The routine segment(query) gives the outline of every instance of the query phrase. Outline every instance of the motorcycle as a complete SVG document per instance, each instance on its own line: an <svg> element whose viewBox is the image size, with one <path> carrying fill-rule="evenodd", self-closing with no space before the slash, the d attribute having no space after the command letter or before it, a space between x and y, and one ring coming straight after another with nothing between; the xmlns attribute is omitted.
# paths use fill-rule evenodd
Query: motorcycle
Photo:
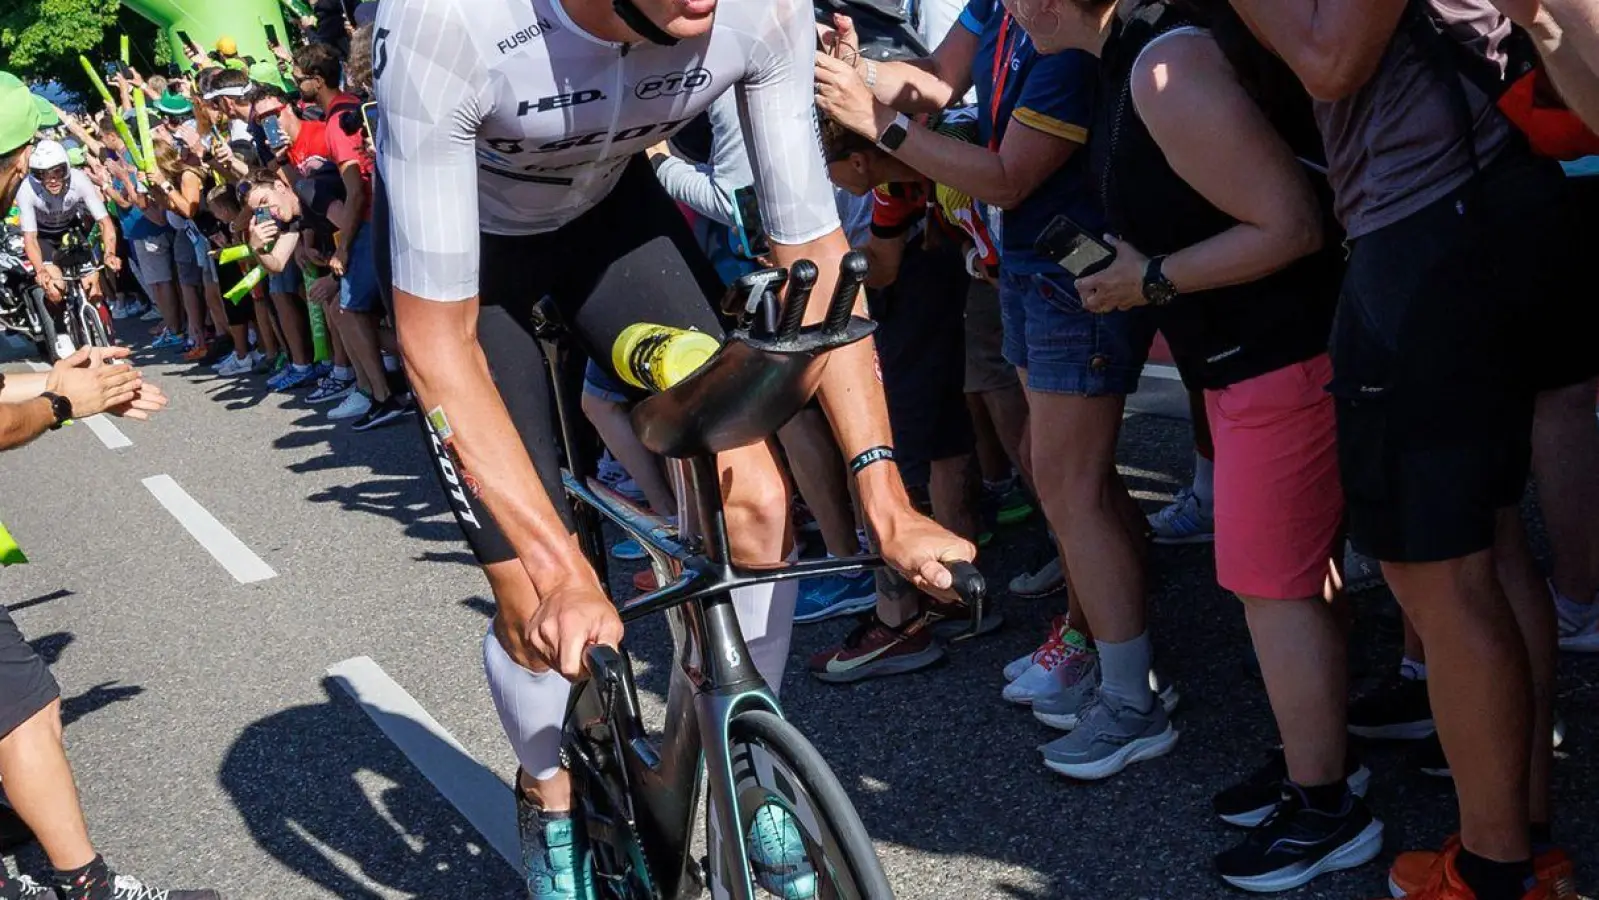
<svg viewBox="0 0 1599 900"><path fill-rule="evenodd" d="M23 336L34 344L42 360L49 363L54 360L54 327L46 312L44 291L38 286L32 266L27 260L23 247L23 238L20 229L10 225L0 226L0 331L9 331Z"/></svg>

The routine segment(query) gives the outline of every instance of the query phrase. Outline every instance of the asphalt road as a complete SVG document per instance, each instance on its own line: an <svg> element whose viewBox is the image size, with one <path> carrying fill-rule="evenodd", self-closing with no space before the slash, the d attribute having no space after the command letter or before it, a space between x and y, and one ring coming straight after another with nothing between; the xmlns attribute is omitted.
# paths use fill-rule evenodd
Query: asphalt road
<svg viewBox="0 0 1599 900"><path fill-rule="evenodd" d="M495 848L333 678L328 667L366 656L459 742L458 748L416 729L398 736L427 766L498 828L507 820L514 760L501 735L481 673L479 647L491 605L426 464L414 423L363 435L335 426L296 397L269 394L258 381L229 381L161 357L150 370L173 397L171 409L151 423L119 423L132 445L113 450L80 423L0 460L0 516L32 560L2 572L3 600L62 682L70 753L96 843L112 864L160 886L216 886L232 898L515 898L519 879ZM1184 694L1177 751L1099 785L1072 784L1044 770L1033 748L1051 736L1028 715L999 701L1002 664L1035 644L1057 604L1004 602L1007 628L953 651L947 664L925 673L842 688L813 683L801 670L803 658L843 637L849 621L800 628L782 695L789 715L810 735L854 795L900 898L1191 898L1235 895L1211 875L1208 859L1236 837L1208 814L1208 796L1252 769L1274 738L1262 687L1244 673L1247 639L1239 608L1215 585L1208 547L1156 548L1150 568L1159 663ZM1599 881L1599 766L1591 749L1599 729L1599 660L1565 659L1559 701L1569 729L1566 757L1557 765L1558 833L1591 881ZM1188 478L1188 434L1172 384L1157 379L1126 425L1122 458L1130 483L1153 508ZM1449 788L1407 772L1402 749L1371 748L1374 808L1387 823L1387 852L1436 845L1453 827ZM143 483L166 474L276 574L243 584L203 549ZM1360 677L1374 678L1396 658L1397 624L1381 590L1362 596L1354 657ZM996 586L1044 558L1044 532L1037 522L1005 532L980 562ZM1291 897L1361 899L1385 894L1383 866L1319 880ZM658 716L667 633L652 622L630 635L635 651L651 666L642 679L648 710ZM34 871L43 863L35 850L7 862Z"/></svg>

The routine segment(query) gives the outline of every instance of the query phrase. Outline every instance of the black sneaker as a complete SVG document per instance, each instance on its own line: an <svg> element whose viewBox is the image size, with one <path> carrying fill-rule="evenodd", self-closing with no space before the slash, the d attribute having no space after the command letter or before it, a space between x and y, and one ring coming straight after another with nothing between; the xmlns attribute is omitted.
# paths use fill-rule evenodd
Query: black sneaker
<svg viewBox="0 0 1599 900"><path fill-rule="evenodd" d="M374 402L368 411L353 422L351 427L356 431L362 432L391 423L410 412L412 407L402 403L397 397L392 396L380 402Z"/></svg>
<svg viewBox="0 0 1599 900"><path fill-rule="evenodd" d="M20 875L15 878L5 882L18 890L16 896L21 900L58 900L59 896L54 888L38 882L26 875Z"/></svg>
<svg viewBox="0 0 1599 900"><path fill-rule="evenodd" d="M1412 765L1423 774L1434 778L1452 779L1451 767L1445 755L1438 736L1434 733L1418 743L1409 760Z"/></svg>
<svg viewBox="0 0 1599 900"><path fill-rule="evenodd" d="M1263 765L1243 781L1214 795L1212 800L1214 812L1225 822L1238 827L1253 828L1259 825L1269 816L1281 801L1284 784L1288 777L1285 757L1282 748L1278 746ZM1351 750L1346 756L1346 784L1351 793L1359 797L1365 797L1372 775Z"/></svg>
<svg viewBox="0 0 1599 900"><path fill-rule="evenodd" d="M1327 872L1354 868L1373 860L1382 850L1383 824L1374 818L1362 799L1346 793L1343 809L1335 815L1308 809L1301 791L1288 785L1276 810L1238 845L1216 856L1215 865L1220 876L1232 886L1252 892L1269 893L1294 889Z"/></svg>
<svg viewBox="0 0 1599 900"><path fill-rule="evenodd" d="M1351 703L1348 712L1348 731L1356 736L1376 740L1420 740L1433 734L1436 730L1430 706L1426 681L1406 678L1395 671L1374 690Z"/></svg>

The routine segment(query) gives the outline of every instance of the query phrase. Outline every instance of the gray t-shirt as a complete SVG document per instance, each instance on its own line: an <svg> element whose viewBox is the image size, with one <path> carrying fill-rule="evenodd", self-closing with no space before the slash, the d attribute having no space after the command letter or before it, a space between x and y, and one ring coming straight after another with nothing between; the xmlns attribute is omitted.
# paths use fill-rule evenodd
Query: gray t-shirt
<svg viewBox="0 0 1599 900"><path fill-rule="evenodd" d="M1363 88L1343 100L1316 103L1315 112L1326 145L1337 216L1353 239L1409 217L1464 184L1472 175L1471 157L1464 142L1456 98L1438 57L1412 39L1412 24L1402 19L1376 73ZM1448 32L1448 39L1463 41L1503 63L1498 47L1511 26L1486 0L1429 0ZM1466 79L1461 80L1474 122L1478 161L1484 166L1505 148L1511 137L1511 125L1495 110L1491 101Z"/></svg>

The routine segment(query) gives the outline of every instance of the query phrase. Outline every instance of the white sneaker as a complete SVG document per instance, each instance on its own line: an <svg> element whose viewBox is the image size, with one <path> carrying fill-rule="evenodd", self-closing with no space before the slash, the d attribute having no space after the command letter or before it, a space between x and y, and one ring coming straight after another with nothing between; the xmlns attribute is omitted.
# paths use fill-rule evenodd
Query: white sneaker
<svg viewBox="0 0 1599 900"><path fill-rule="evenodd" d="M242 357L230 353L215 370L221 377L234 377L240 375L253 373L254 361L250 356Z"/></svg>
<svg viewBox="0 0 1599 900"><path fill-rule="evenodd" d="M328 418L337 420L357 418L366 414L372 406L372 399L360 390L350 392L340 404L329 411Z"/></svg>
<svg viewBox="0 0 1599 900"><path fill-rule="evenodd" d="M1550 591L1554 597L1559 636L1559 646L1561 650L1579 653L1599 653L1599 596L1594 602L1586 604L1575 602L1559 594L1550 583Z"/></svg>
<svg viewBox="0 0 1599 900"><path fill-rule="evenodd" d="M1023 675L1036 661L1040 653L1059 641L1059 636L1064 626L1064 616L1057 616L1052 620L1047 637L1039 647L1007 664L1002 672L1007 682L1013 682Z"/></svg>
<svg viewBox="0 0 1599 900"><path fill-rule="evenodd" d="M1040 649L1035 656L1035 662L1018 678L1003 689L1002 697L1008 702L1029 706L1036 700L1059 693L1067 687L1076 684L1093 663L1094 653L1088 646L1085 636L1076 630L1067 629L1057 633L1053 641Z"/></svg>
<svg viewBox="0 0 1599 900"><path fill-rule="evenodd" d="M607 450L602 453L597 465L597 477L604 485L613 486L627 478L628 474L625 468Z"/></svg>
<svg viewBox="0 0 1599 900"><path fill-rule="evenodd" d="M58 359L64 359L71 356L75 351L75 347L70 337L63 334L58 334L55 340L55 350Z"/></svg>
<svg viewBox="0 0 1599 900"><path fill-rule="evenodd" d="M147 321L152 322L161 320L162 314L158 307L152 303L147 311L146 311L139 317L140 321Z"/></svg>

